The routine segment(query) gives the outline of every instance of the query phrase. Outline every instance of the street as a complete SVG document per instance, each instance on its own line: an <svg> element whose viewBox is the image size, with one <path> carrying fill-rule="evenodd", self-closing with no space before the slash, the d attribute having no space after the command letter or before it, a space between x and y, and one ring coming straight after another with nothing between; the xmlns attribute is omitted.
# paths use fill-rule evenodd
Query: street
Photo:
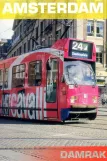
<svg viewBox="0 0 107 161"><path fill-rule="evenodd" d="M107 111L106 107L100 107L98 111L98 115L96 120L92 121L87 121L87 120L76 122L63 124L48 122L38 122L22 121L11 119L7 119L1 118L0 121L0 161L17 161L18 157L20 154L24 156L26 155L26 149L31 149L37 146L107 146ZM27 152L28 157L31 155Z"/></svg>

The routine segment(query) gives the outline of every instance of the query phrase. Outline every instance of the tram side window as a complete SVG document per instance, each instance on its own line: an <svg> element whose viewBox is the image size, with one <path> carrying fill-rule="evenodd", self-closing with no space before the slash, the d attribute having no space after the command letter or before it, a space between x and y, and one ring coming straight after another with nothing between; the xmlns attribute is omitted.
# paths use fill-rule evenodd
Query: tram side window
<svg viewBox="0 0 107 161"><path fill-rule="evenodd" d="M52 103L56 102L57 90L57 85L58 71L58 63L57 59L52 59L51 64L51 68L49 69L47 69L47 79L46 94L46 102L51 103Z"/></svg>
<svg viewBox="0 0 107 161"><path fill-rule="evenodd" d="M0 88L4 87L3 86L3 70L0 70Z"/></svg>
<svg viewBox="0 0 107 161"><path fill-rule="evenodd" d="M18 87L24 87L25 79L25 64L21 64L21 65L14 66L12 72L12 86L13 88Z"/></svg>
<svg viewBox="0 0 107 161"><path fill-rule="evenodd" d="M5 69L4 74L4 88L8 88L8 69Z"/></svg>
<svg viewBox="0 0 107 161"><path fill-rule="evenodd" d="M34 61L36 62L31 62L29 65L29 77L28 78L29 86L40 86L42 81L42 62L40 61Z"/></svg>

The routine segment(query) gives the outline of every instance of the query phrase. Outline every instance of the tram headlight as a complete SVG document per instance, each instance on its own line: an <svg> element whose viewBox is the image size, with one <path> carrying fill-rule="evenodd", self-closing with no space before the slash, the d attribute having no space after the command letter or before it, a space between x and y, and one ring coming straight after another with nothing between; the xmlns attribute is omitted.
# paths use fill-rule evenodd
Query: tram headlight
<svg viewBox="0 0 107 161"><path fill-rule="evenodd" d="M77 101L77 96L71 96L70 103L75 103L76 99Z"/></svg>
<svg viewBox="0 0 107 161"><path fill-rule="evenodd" d="M97 96L93 96L93 97L92 100L93 98L93 103L97 103Z"/></svg>

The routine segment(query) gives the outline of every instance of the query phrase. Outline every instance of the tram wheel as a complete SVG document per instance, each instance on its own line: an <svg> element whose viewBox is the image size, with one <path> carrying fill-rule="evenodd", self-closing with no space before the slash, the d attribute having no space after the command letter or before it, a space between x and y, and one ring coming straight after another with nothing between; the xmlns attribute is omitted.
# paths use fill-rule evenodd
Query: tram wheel
<svg viewBox="0 0 107 161"><path fill-rule="evenodd" d="M96 114L94 114L90 116L87 118L90 120L95 120L96 116Z"/></svg>

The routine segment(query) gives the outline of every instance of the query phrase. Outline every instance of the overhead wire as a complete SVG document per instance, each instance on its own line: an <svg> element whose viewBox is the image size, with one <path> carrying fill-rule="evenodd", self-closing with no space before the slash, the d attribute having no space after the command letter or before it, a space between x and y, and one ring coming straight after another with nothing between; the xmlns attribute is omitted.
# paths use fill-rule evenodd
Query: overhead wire
<svg viewBox="0 0 107 161"><path fill-rule="evenodd" d="M1 35L5 32L9 30L13 30L10 28L9 28L5 30L1 32L0 31L0 35Z"/></svg>

